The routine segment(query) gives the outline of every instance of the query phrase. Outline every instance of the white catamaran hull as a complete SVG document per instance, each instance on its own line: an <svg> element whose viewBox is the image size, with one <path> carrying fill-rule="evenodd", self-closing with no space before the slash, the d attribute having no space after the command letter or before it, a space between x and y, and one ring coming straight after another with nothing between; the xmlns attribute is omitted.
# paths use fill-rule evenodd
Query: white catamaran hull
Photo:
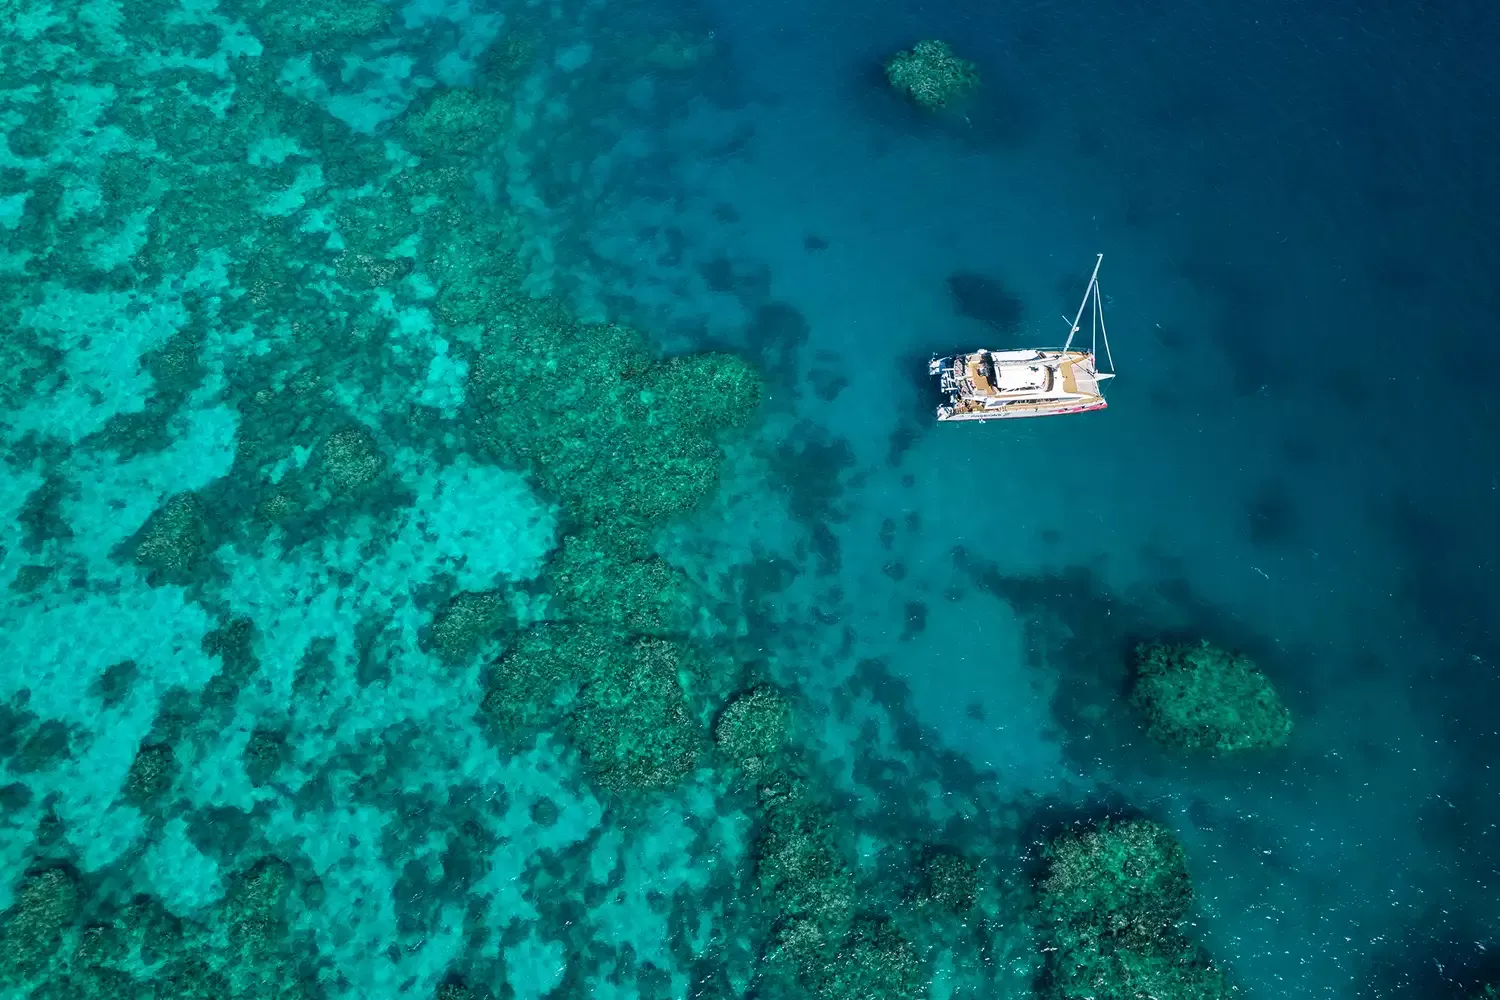
<svg viewBox="0 0 1500 1000"><path fill-rule="evenodd" d="M1084 297L1072 322L1066 345L1060 350L1030 349L1001 351L983 350L930 360L929 374L938 378L945 402L935 410L938 421L979 421L1077 414L1107 408L1102 383L1114 377L1114 371L1099 372L1095 350L1071 350L1071 346L1084 314L1090 307L1095 347L1102 336L1107 359L1109 347L1097 277L1103 256L1099 254Z"/></svg>
<svg viewBox="0 0 1500 1000"><path fill-rule="evenodd" d="M937 412L937 421L986 421L1029 418L1081 413L1105 409L1108 404L1102 400L1096 403L1083 405L1024 411L1017 410L1009 411L956 412L941 406Z"/></svg>
<svg viewBox="0 0 1500 1000"><path fill-rule="evenodd" d="M938 376L947 401L935 411L938 421L973 421L1026 418L1080 413L1103 409L1108 405L1100 389L1100 378L1091 353L1075 351L1016 351L998 352L983 350L964 355L934 359L929 366L930 374Z"/></svg>

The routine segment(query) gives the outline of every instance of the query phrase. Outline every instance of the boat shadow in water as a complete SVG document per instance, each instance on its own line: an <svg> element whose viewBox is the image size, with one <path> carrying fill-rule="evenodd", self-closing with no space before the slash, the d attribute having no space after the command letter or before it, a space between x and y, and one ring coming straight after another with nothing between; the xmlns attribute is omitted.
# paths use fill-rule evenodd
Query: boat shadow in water
<svg viewBox="0 0 1500 1000"><path fill-rule="evenodd" d="M932 357L944 357L962 353L974 349L972 344L964 345L948 342L937 344L934 350L904 352L894 360L900 367L900 378L912 391L903 394L898 412L900 423L913 425L924 429L933 425L933 413L946 399L937 380L927 370Z"/></svg>
<svg viewBox="0 0 1500 1000"><path fill-rule="evenodd" d="M1015 335L1021 332L1025 312L1024 303L999 279L972 272L954 272L946 280L955 310L960 315L982 323L997 333L1004 335Z"/></svg>
<svg viewBox="0 0 1500 1000"><path fill-rule="evenodd" d="M905 456L935 424L932 414L945 399L935 378L928 374L928 364L933 352L907 351L897 356L893 363L899 366L898 381L910 390L899 393L899 404L896 408L896 423L890 434L886 462L890 468L900 467ZM960 348L950 346L941 348L948 353L956 353Z"/></svg>

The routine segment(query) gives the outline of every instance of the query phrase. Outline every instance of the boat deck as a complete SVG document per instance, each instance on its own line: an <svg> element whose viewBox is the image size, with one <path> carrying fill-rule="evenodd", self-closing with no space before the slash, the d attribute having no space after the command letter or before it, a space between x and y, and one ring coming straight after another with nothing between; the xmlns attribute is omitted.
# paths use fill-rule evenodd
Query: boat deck
<svg viewBox="0 0 1500 1000"><path fill-rule="evenodd" d="M979 355L975 354L969 356L966 363L966 376L978 392L985 395L994 395L998 394L995 387L988 378L984 370L985 365Z"/></svg>
<svg viewBox="0 0 1500 1000"><path fill-rule="evenodd" d="M939 419L990 419L1088 411L1103 408L1102 382L1093 369L1093 356L1085 352L1039 351L980 351L952 358L944 386L950 400L944 409L948 415Z"/></svg>

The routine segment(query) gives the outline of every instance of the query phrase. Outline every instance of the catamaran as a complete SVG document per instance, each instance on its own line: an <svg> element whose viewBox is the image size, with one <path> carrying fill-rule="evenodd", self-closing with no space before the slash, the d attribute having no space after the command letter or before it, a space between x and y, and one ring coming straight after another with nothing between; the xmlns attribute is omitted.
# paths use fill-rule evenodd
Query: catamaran
<svg viewBox="0 0 1500 1000"><path fill-rule="evenodd" d="M979 421L1082 413L1106 408L1103 384L1115 375L1104 322L1098 279L1103 254L1098 254L1090 281L1062 349L1031 349L997 351L981 349L971 353L931 359L928 373L939 378L945 401L935 410L939 421ZM1089 351L1071 349L1086 310L1090 312L1092 341ZM1101 338L1109 370L1100 372L1096 360L1096 351Z"/></svg>

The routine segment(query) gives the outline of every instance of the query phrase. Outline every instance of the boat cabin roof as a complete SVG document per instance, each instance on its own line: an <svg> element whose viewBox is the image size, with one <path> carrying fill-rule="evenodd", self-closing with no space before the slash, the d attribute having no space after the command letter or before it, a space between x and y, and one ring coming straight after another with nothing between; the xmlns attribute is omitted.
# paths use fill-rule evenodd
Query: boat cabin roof
<svg viewBox="0 0 1500 1000"><path fill-rule="evenodd" d="M995 374L993 381L995 388L1001 392L1014 392L1030 390L1047 391L1050 387L1051 368L1039 365L999 364L994 366Z"/></svg>

